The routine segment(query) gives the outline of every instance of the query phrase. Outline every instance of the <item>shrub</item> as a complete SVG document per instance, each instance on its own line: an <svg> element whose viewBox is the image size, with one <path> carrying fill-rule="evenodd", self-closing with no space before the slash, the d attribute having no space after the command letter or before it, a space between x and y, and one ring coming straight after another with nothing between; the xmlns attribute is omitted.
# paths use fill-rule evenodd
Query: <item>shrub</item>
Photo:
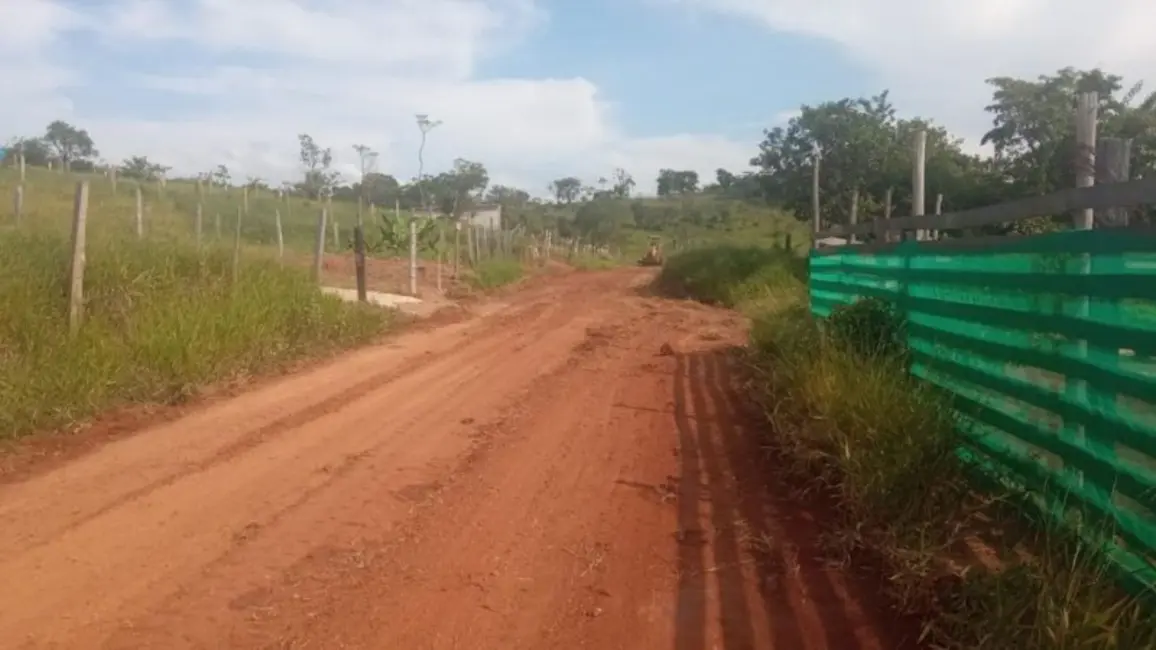
<svg viewBox="0 0 1156 650"><path fill-rule="evenodd" d="M524 269L520 262L515 259L505 258L491 258L481 261L475 266L471 281L477 288L485 290L492 289L511 284L521 279L524 274Z"/></svg>
<svg viewBox="0 0 1156 650"><path fill-rule="evenodd" d="M832 335L839 341L857 354L872 359L887 357L902 357L906 355L905 319L894 305L878 298L868 297L857 301L849 305L841 305L835 308L827 319L827 324Z"/></svg>

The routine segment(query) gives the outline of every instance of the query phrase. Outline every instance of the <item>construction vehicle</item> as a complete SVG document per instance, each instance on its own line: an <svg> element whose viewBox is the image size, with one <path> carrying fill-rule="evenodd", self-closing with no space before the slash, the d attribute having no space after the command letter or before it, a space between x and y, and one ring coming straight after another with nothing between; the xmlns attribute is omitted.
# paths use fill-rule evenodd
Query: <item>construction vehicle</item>
<svg viewBox="0 0 1156 650"><path fill-rule="evenodd" d="M649 246L647 252L639 261L639 266L661 266L663 263L663 258L660 238L655 236L650 237Z"/></svg>

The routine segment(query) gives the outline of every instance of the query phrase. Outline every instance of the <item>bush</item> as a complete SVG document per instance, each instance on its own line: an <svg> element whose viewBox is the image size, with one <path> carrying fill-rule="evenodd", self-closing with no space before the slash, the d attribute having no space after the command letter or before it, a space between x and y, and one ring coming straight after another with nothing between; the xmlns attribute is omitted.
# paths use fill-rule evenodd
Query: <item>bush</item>
<svg viewBox="0 0 1156 650"><path fill-rule="evenodd" d="M659 276L659 285L665 290L699 300L739 308L759 297L766 297L769 291L778 291L789 285L797 288L801 286L799 279L804 273L804 262L790 253L783 250L727 245L696 249L677 254L667 259Z"/></svg>
<svg viewBox="0 0 1156 650"><path fill-rule="evenodd" d="M875 359L886 357L904 358L907 353L905 326L905 318L893 305L879 298L870 297L858 300L851 305L840 305L833 310L826 322L832 335L849 349L866 358Z"/></svg>
<svg viewBox="0 0 1156 650"><path fill-rule="evenodd" d="M511 284L521 279L524 274L524 269L520 262L515 259L505 258L491 258L479 262L475 267L473 274L470 278L473 285L479 289L488 290Z"/></svg>

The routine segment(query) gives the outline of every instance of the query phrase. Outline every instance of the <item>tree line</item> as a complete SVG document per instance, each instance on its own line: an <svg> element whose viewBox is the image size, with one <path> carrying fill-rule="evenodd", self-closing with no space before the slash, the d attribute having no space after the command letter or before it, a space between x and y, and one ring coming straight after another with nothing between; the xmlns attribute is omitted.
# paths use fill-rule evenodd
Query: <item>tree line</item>
<svg viewBox="0 0 1156 650"><path fill-rule="evenodd" d="M711 182L688 170L662 169L654 180L655 195L668 201L648 204L636 197L637 183L628 170L618 169L589 183L576 176L559 177L547 186L549 199L539 199L523 188L492 184L484 163L457 158L449 170L405 182L376 168L377 153L366 145L353 145L361 163L359 177L349 182L332 169L333 152L306 133L298 136L301 179L273 189L314 199L328 196L459 217L486 204L502 205L507 222L532 229L557 228L598 241L612 240L631 226L658 230L685 222L701 225L728 218L732 211L723 204L712 216L695 207L705 198L778 208L803 220L810 219L813 160L821 156L820 210L826 223L846 223L854 194L861 216L880 216L889 197L895 215L911 213L912 137L917 130L927 132L926 185L928 196L942 195L944 210L968 209L1074 186L1074 106L1079 93L1094 91L1099 94L1100 136L1132 138L1132 176L1143 177L1156 167L1156 93L1144 94L1142 83L1127 85L1122 77L1099 70L1064 69L1032 79L997 77L986 80L993 93L986 109L993 123L981 140L994 151L990 156L964 152L963 141L927 117L901 118L887 91L865 98L843 98L803 107L786 125L766 130L746 171L717 170ZM20 145L30 165L58 164L65 170L92 171L103 165L88 131L61 121L53 121L41 137L22 138L9 145L8 156ZM166 175L170 169L137 155L116 166L124 177L152 180ZM234 179L224 164L195 176L198 181L224 186L269 187L261 178ZM1015 228L1047 228L1046 219L1019 225Z"/></svg>
<svg viewBox="0 0 1156 650"><path fill-rule="evenodd" d="M927 118L899 118L887 92L869 98L846 98L805 107L785 126L767 130L751 165L757 168L764 195L804 220L811 214L813 160L819 155L821 214L827 223L847 223L853 196L857 194L859 214L882 216L885 198L890 195L896 215L911 214L911 178L914 132L923 129L927 134L925 182L928 196L943 195L943 210L961 210L1074 187L1076 153L1074 110L1079 94L1095 91L1099 99L1099 137L1132 138L1131 174L1137 179L1153 172L1156 155L1156 93L1143 94L1142 82L1127 86L1122 77L1099 70L1064 69L1032 79L997 77L986 80L993 93L985 109L992 119L992 127L983 135L981 144L991 146L992 156L965 153L962 140ZM1036 230L1056 227L1047 217L1011 227Z"/></svg>

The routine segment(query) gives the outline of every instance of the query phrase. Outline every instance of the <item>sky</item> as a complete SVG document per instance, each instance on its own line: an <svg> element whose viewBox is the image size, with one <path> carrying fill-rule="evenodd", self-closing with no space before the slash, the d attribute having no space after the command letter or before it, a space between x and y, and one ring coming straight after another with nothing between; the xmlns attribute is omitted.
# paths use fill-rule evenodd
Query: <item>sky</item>
<svg viewBox="0 0 1156 650"><path fill-rule="evenodd" d="M448 168L456 157L479 161L489 168L491 180L545 196L550 180L572 174L593 185L620 167L633 174L641 191L651 194L660 168L691 169L711 180L716 169L746 170L765 129L784 124L802 105L889 90L901 115L928 117L946 126L975 150L991 119L983 111L991 95L983 80L998 75L1033 77L1067 66L1103 68L1156 89L1156 2L1149 0L780 0L0 0L0 145L15 136L40 135L51 120L62 119L89 131L105 161L143 154L185 176L225 164L237 180L253 176L275 184L301 175L296 136L305 132L334 153L335 167L351 180L357 176L356 143L379 151L378 170L406 181L418 175L418 112L442 123L430 133L424 155L427 174Z"/></svg>

